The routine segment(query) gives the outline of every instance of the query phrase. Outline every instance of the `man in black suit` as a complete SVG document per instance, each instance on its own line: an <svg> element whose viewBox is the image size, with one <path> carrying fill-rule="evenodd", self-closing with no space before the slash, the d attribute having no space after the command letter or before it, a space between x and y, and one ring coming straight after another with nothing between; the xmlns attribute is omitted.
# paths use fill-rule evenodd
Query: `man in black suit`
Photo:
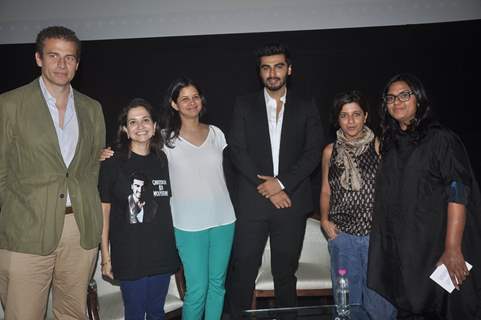
<svg viewBox="0 0 481 320"><path fill-rule="evenodd" d="M265 89L253 94L237 98L234 110L234 115L229 138L229 149L231 160L238 173L236 198L237 219L229 291L231 316L236 319L240 317L241 311L250 307L256 278L268 236L270 237L272 271L277 307L295 306L297 302L295 274L302 246L307 215L313 210L310 176L319 163L323 139L318 111L311 101L296 96L287 90L287 78L293 72L287 48L279 44L264 46L257 52L259 73Z"/></svg>

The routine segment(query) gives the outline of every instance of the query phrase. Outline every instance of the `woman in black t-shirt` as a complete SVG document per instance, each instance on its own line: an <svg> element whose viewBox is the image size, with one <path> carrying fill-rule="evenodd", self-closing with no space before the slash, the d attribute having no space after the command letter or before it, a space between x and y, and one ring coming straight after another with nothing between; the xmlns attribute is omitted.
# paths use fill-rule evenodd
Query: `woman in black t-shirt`
<svg viewBox="0 0 481 320"><path fill-rule="evenodd" d="M180 266L176 249L169 201L171 195L167 159L162 150L163 140L153 116L153 107L146 101L138 98L131 101L127 107L120 113L115 156L103 162L100 173L100 190L104 221L101 249L102 264L102 274L107 277L119 280L125 308L125 319L144 319L147 314L147 319L163 319L164 315L163 307L169 284L171 274Z"/></svg>

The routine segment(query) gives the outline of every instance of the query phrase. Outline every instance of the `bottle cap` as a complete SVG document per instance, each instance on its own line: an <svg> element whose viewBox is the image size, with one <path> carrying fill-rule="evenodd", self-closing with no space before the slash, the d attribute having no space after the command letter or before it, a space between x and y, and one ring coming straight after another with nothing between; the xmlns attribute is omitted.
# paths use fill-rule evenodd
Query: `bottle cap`
<svg viewBox="0 0 481 320"><path fill-rule="evenodd" d="M345 276L347 273L347 269L343 268L339 268L341 269L338 269L338 274L341 276Z"/></svg>

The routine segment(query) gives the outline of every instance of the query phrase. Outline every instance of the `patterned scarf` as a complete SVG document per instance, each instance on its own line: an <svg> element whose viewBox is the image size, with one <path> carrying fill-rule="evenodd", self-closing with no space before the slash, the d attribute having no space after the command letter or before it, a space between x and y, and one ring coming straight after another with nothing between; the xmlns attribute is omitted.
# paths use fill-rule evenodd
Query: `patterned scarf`
<svg viewBox="0 0 481 320"><path fill-rule="evenodd" d="M342 130L338 129L336 133L337 137L336 143L337 153L335 160L335 164L339 167L344 167L344 172L342 173L340 182L342 187L347 190L359 191L361 189L362 179L357 165L354 161L354 159L366 151L369 145L373 140L375 136L371 129L366 126L364 126L359 137L353 140L347 140Z"/></svg>

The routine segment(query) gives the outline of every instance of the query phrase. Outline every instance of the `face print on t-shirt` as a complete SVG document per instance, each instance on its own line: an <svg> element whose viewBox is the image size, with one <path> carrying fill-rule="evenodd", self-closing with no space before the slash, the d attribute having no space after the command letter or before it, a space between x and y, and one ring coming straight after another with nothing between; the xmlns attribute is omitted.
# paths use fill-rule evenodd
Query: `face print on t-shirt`
<svg viewBox="0 0 481 320"><path fill-rule="evenodd" d="M130 183L131 193L128 197L128 209L127 216L130 224L145 223L152 221L157 213L158 204L154 201L151 186L151 180L144 173L135 172L130 175Z"/></svg>

